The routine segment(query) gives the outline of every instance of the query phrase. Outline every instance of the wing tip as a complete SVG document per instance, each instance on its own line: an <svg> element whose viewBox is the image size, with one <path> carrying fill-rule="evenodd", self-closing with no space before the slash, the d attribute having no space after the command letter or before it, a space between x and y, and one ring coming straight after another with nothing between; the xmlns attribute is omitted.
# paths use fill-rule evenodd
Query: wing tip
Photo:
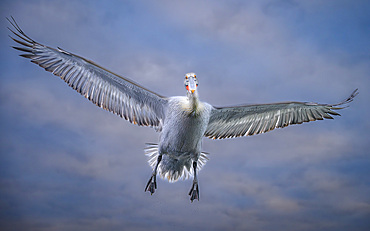
<svg viewBox="0 0 370 231"><path fill-rule="evenodd" d="M348 104L353 101L355 97L359 94L359 91L357 87L351 94L349 97L342 101L336 104L334 104L328 105L332 107L332 109L336 110L343 109L349 107L349 105ZM339 107L336 106L340 106L343 105L345 106Z"/></svg>

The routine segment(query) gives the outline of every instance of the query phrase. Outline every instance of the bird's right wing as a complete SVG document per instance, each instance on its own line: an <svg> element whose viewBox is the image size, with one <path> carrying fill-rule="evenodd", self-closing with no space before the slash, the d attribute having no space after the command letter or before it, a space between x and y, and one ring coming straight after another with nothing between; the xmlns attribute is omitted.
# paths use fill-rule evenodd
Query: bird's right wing
<svg viewBox="0 0 370 231"><path fill-rule="evenodd" d="M167 98L165 98L133 82L133 81L113 73L84 58L66 51L59 48L55 49L39 43L30 38L22 31L13 18L12 21L8 19L11 24L15 28L16 32L8 28L18 39L11 37L14 41L24 46L22 47L12 47L26 53L19 55L30 59L34 63L64 80L68 85L95 104L124 118L132 123L144 126L159 127L161 122L164 118L164 112L168 102Z"/></svg>
<svg viewBox="0 0 370 231"><path fill-rule="evenodd" d="M227 107L213 108L211 112L209 122L205 134L206 137L217 139L230 138L244 136L249 136L267 132L277 128L285 127L289 125L318 120L327 119L334 119L329 115L339 115L335 110L342 109L344 104L350 103L358 93L357 88L347 99L337 104L324 104L300 102L290 102L267 104L250 105L231 107Z"/></svg>

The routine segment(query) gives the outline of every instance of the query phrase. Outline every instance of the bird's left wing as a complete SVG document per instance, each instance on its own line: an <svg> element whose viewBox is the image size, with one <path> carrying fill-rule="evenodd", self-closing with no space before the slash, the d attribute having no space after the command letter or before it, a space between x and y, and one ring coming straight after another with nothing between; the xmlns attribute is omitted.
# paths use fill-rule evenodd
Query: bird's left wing
<svg viewBox="0 0 370 231"><path fill-rule="evenodd" d="M301 102L289 102L269 104L248 105L244 106L215 108L212 109L207 129L206 128L205 136L210 138L217 139L230 138L244 136L249 136L267 132L277 128L282 128L292 124L300 124L304 122L327 119L334 119L329 115L341 115L332 110L342 109L344 104L350 103L358 93L357 88L347 99L337 104L324 104Z"/></svg>
<svg viewBox="0 0 370 231"><path fill-rule="evenodd" d="M28 58L34 63L64 80L68 85L95 104L124 118L132 123L144 126L149 126L159 128L164 117L164 111L167 106L167 99L133 82L133 81L113 73L84 58L66 51L59 48L55 49L39 43L30 38L22 31L13 18L12 21L8 19L17 32L8 28L17 38L10 37L15 41L24 47L12 47L25 53L20 56Z"/></svg>

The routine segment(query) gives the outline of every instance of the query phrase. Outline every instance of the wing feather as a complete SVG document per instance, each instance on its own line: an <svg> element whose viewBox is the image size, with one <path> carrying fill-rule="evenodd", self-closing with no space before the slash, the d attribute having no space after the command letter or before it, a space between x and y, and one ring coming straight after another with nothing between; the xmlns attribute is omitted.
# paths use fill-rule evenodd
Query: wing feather
<svg viewBox="0 0 370 231"><path fill-rule="evenodd" d="M17 24L13 17L12 20L8 20L16 31L8 28L17 38L10 37L17 43L24 47L12 47L25 53L20 56L30 59L34 63L64 80L69 86L91 101L95 104L124 118L132 123L144 126L150 126L159 128L161 122L164 118L164 111L167 106L167 99L143 87L128 79L113 73L84 58L66 51L60 48L55 49L36 42L25 34Z"/></svg>
<svg viewBox="0 0 370 231"><path fill-rule="evenodd" d="M347 104L351 102L358 93L358 88L345 100L336 104L324 104L301 102L289 102L269 104L248 105L233 107L215 107L212 109L207 129L204 136L215 139L219 139L253 135L267 132L277 128L282 128L294 124L300 124L304 122L327 119L333 119L332 115L337 116L341 115L333 110L343 109Z"/></svg>

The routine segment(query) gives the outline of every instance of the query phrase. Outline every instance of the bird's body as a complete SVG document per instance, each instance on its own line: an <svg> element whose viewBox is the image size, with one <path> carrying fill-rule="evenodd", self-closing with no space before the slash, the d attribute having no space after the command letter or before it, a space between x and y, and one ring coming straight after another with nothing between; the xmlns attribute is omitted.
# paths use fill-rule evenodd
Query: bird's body
<svg viewBox="0 0 370 231"><path fill-rule="evenodd" d="M97 105L124 118L132 123L155 128L159 133L159 144L149 144L145 150L149 158L149 163L154 170L144 190L154 193L157 187L156 176L159 175L173 182L182 177L193 176L193 184L189 193L191 201L199 198L197 173L208 159L207 153L202 152L202 141L203 137L218 139L255 135L293 124L325 119L332 119L331 115L340 115L333 110L342 109L341 105L351 102L357 94L357 89L345 100L336 104L324 104L300 102L291 102L248 105L229 107L215 107L199 100L197 89L198 83L195 73L189 73L185 75L185 86L188 96L164 97L153 92L128 79L115 74L84 58L66 51L59 48L55 49L39 43L33 40L24 33L12 18L10 22L17 32L8 29L18 37L12 39L23 47L12 47L25 53L20 56L30 59L34 63L64 80L68 85Z"/></svg>
<svg viewBox="0 0 370 231"><path fill-rule="evenodd" d="M169 105L159 138L159 151L162 153L173 156L176 158L181 158L177 155L183 155L187 153L194 155L192 158L197 158L196 156L201 152L201 141L204 135L206 129L206 125L209 119L210 109L209 105L205 106L205 104L200 107L195 109L191 102L184 97L174 97L169 100Z"/></svg>
<svg viewBox="0 0 370 231"><path fill-rule="evenodd" d="M170 167L168 166L170 170L167 176L171 181L177 180L178 177L182 176L183 167L189 168L193 161L197 161L201 153L202 141L208 122L212 106L206 103L200 102L197 98L179 97L171 97L169 100L169 104L163 124L162 131L160 132L158 150L162 155L166 155L169 158L168 165L173 165L172 172ZM184 164L183 166L174 164L179 162ZM163 172L164 176L167 172Z"/></svg>

